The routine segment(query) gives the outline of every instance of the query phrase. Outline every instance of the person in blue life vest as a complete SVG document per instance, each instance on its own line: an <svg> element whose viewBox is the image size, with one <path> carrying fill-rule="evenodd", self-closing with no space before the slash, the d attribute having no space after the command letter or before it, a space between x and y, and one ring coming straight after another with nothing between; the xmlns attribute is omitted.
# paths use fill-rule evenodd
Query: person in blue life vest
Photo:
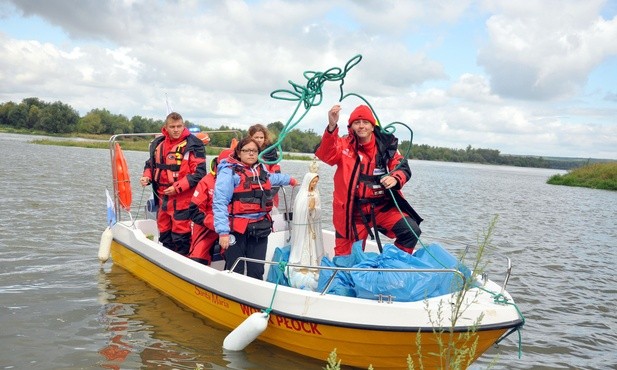
<svg viewBox="0 0 617 370"><path fill-rule="evenodd" d="M258 143L248 136L240 141L231 156L221 161L218 166L213 201L214 224L215 230L219 237L219 243L226 260L225 269L230 270L237 258L243 257L264 260L266 255L268 236L273 228L269 213L273 208L271 186L297 185L297 181L288 175L279 173L269 173L263 164L259 163L257 158L260 151ZM246 263L246 269L247 275L257 279L263 279L264 265L260 263ZM245 269L244 263L239 263L234 271L243 274Z"/></svg>
<svg viewBox="0 0 617 370"><path fill-rule="evenodd" d="M334 176L333 209L333 225L335 229L335 255L347 255L351 253L353 243L358 240L365 241L368 236L378 238L378 231L395 240L394 244L400 249L412 254L421 232L419 225L422 219L403 196L401 189L411 176L411 171L407 159L398 152L398 138L380 128L371 109L366 105L360 105L353 110L348 120L347 135L339 137L338 123L341 106L337 104L332 107L328 114L328 125L315 152L316 156L330 166L337 166Z"/></svg>
<svg viewBox="0 0 617 370"><path fill-rule="evenodd" d="M189 253L191 241L191 221L189 211L190 202L195 187L208 171L205 161L205 151L203 142L195 136L185 127L182 115L172 111L166 118L162 131L162 135L154 139L150 145L150 157L146 162L140 183L143 187L152 184L155 202L158 207L157 218L157 224L159 231L159 240L165 247L185 256Z"/></svg>

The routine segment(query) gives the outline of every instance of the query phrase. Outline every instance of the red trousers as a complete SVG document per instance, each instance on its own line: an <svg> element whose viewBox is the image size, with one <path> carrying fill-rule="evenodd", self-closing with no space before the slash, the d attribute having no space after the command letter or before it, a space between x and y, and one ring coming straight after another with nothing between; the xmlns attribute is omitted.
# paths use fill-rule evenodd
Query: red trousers
<svg viewBox="0 0 617 370"><path fill-rule="evenodd" d="M191 241L191 222L189 210L187 205L186 209L177 209L176 200L172 197L162 196L157 215L157 224L159 232L159 241L166 247L183 255L187 255L189 253Z"/></svg>
<svg viewBox="0 0 617 370"><path fill-rule="evenodd" d="M194 223L193 227L191 245L188 257L202 263L209 264L211 263L211 249L218 239L218 235L215 231L200 225Z"/></svg>
<svg viewBox="0 0 617 370"><path fill-rule="evenodd" d="M373 214L378 231L390 238L395 239L394 245L400 249L408 253L412 253L421 232L419 227L415 221L406 213L402 213L395 207L388 208L386 204L385 206L375 206ZM371 217L371 211L370 204L360 206L358 211L357 209L354 216L355 227L357 231L357 238L349 239L341 238L337 236L335 240L335 255L347 255L351 253L353 243L357 240L363 240L363 250L364 248L366 239L369 234L368 230L362 219L361 213L365 215L369 228L370 226L373 233L374 229Z"/></svg>

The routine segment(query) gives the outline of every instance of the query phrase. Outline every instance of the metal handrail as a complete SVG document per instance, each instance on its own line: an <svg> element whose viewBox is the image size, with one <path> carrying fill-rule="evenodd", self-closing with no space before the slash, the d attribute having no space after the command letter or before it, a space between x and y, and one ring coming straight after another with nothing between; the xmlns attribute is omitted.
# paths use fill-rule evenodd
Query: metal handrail
<svg viewBox="0 0 617 370"><path fill-rule="evenodd" d="M115 144L119 138L138 137L152 137L153 139L163 134L160 132L157 133L130 133L116 134L111 136L109 140L110 160L112 175L112 187L113 199L115 207L115 215L117 220L121 222L121 208L117 193L117 189L115 182L113 171L115 159ZM238 140L241 134L240 130L209 130L207 131L201 131L208 134L213 133L225 133L234 134Z"/></svg>
<svg viewBox="0 0 617 370"><path fill-rule="evenodd" d="M287 263L286 267L296 267L317 270L330 270L335 271L329 279L323 290L320 294L325 296L336 274L341 271L347 272L354 271L358 271L373 272L377 271L382 272L394 272L417 273L451 273L459 275L463 282L462 286L466 287L466 278L464 274L458 270L454 269L426 269L406 268L402 269L394 268L373 268L351 267L342 267L320 266L305 265L299 264ZM278 265L280 262L268 261L244 257L238 257L235 261L228 272L233 273L239 262L249 262L273 265Z"/></svg>
<svg viewBox="0 0 617 370"><path fill-rule="evenodd" d="M501 287L501 295L505 292L507 284L511 275L512 267L512 263L510 258L506 255L502 253L496 252L495 251L494 255L500 256L506 259L506 268L504 280ZM466 253L472 243L441 237L430 237L430 239L448 243L457 244L465 247ZM488 246L495 248L495 245L489 244Z"/></svg>

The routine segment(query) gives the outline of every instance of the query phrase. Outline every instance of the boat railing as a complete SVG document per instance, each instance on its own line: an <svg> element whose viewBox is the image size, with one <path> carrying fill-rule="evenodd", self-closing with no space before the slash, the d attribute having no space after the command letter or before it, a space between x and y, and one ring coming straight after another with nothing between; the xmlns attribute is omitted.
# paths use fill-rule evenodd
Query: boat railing
<svg viewBox="0 0 617 370"><path fill-rule="evenodd" d="M506 269L504 275L503 282L501 288L500 294L504 293L510 277L511 276L512 266L511 259L507 256L502 253L496 252L493 254L499 256L506 259ZM465 256L471 246L471 243L465 242L460 240L456 240L442 237L432 237L429 239L440 241L445 243L457 245L464 246L465 252ZM488 281L488 272L483 272L481 277L484 282ZM489 244L488 246L495 250L496 246Z"/></svg>
<svg viewBox="0 0 617 370"><path fill-rule="evenodd" d="M454 269L432 269L410 268L376 268L354 267L322 266L302 265L303 264L286 263L284 267L292 267L310 270L328 270L334 272L327 282L320 294L326 295L337 273L342 272L362 271L367 272L373 272L377 271L382 272L401 273L449 273L457 275L461 278L462 282L461 287L466 287L466 278L464 274L458 270ZM244 257L239 257L234 263L229 271L230 273L234 271L237 265L242 262L248 262L272 265L279 265L281 262L263 260Z"/></svg>
<svg viewBox="0 0 617 370"><path fill-rule="evenodd" d="M122 139L133 138L149 138L153 139L163 134L160 132L157 133L129 133L117 134L110 137L109 142L110 157L111 163L112 179L113 199L115 207L115 214L116 220L121 221L121 208L118 193L117 181L114 176L114 165L116 157L115 143ZM209 135L214 134L232 134L238 141L240 138L242 133L238 130L208 130L206 131L200 131Z"/></svg>

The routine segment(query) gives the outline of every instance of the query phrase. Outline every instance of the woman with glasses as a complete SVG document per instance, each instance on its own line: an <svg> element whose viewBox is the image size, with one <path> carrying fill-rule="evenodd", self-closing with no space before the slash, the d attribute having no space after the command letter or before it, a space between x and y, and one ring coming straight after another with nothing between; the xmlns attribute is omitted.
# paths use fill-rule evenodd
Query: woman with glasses
<svg viewBox="0 0 617 370"><path fill-rule="evenodd" d="M267 248L267 238L271 231L272 223L269 213L272 209L272 186L297 185L297 181L288 175L268 172L264 165L258 162L257 158L260 151L258 143L250 137L241 140L235 148L233 155L219 163L218 168L213 201L214 223L215 230L218 235L222 254L224 250L226 264L225 269L230 269L238 257L243 257L264 260ZM250 263L246 265L247 275L259 279L263 279L264 265L260 263ZM240 273L244 273L244 263L239 263L234 271Z"/></svg>

